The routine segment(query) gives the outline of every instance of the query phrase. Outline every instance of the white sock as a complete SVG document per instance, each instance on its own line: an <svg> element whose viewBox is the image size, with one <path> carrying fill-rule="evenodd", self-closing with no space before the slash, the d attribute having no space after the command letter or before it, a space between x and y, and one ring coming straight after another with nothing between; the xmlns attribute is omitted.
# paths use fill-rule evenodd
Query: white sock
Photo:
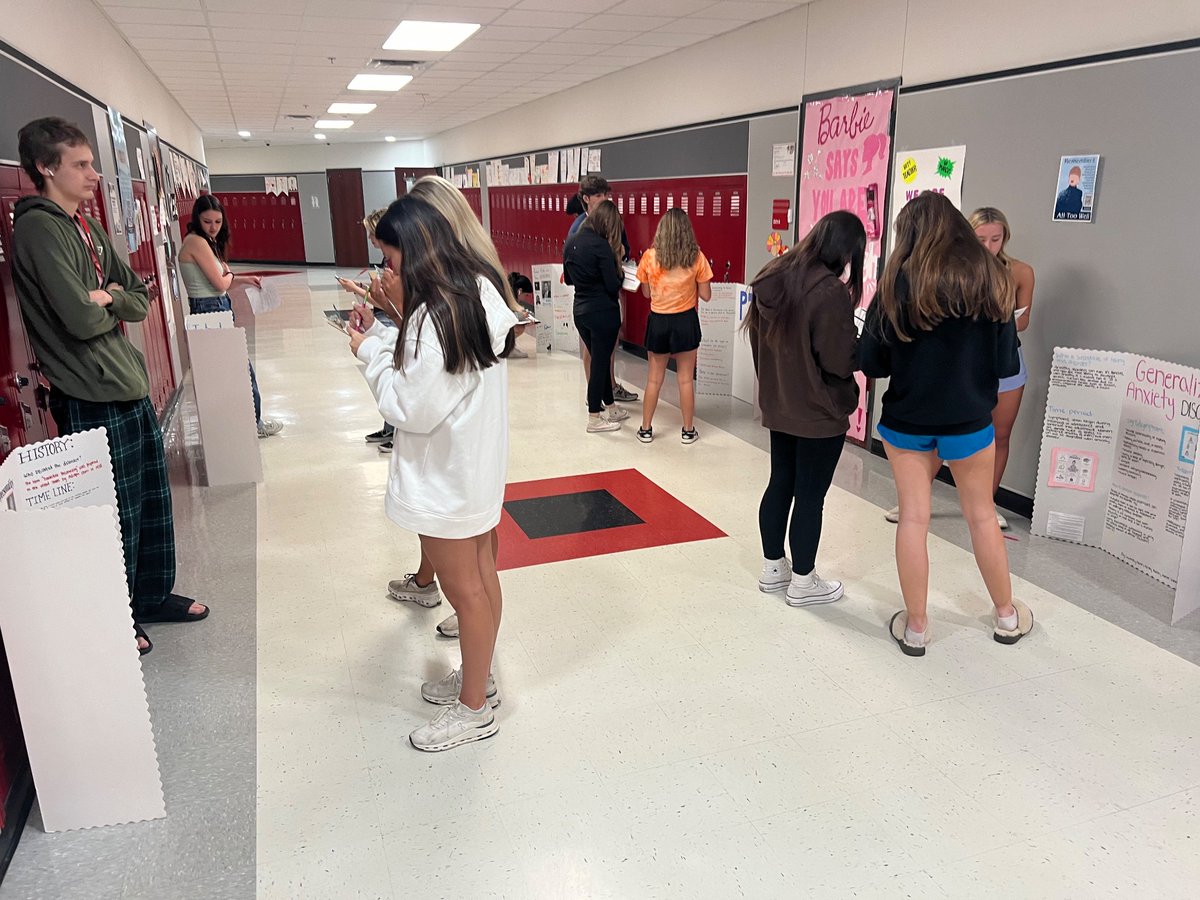
<svg viewBox="0 0 1200 900"><path fill-rule="evenodd" d="M466 709L473 714L478 715L483 713L486 708L487 710L488 704L486 699L479 709L472 709L460 700L460 704Z"/></svg>
<svg viewBox="0 0 1200 900"><path fill-rule="evenodd" d="M997 614L997 622L999 630L1012 631L1018 627L1018 620L1019 616L1014 606L1014 612L1009 616L1002 617Z"/></svg>
<svg viewBox="0 0 1200 900"><path fill-rule="evenodd" d="M925 640L925 631L918 632L913 630L906 623L904 639L907 644L914 646L924 646Z"/></svg>

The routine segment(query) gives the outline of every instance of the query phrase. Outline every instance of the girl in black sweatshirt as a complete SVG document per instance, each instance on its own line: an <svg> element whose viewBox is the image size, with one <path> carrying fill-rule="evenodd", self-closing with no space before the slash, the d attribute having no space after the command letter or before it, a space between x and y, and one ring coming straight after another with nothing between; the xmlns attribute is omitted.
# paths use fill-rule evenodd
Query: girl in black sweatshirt
<svg viewBox="0 0 1200 900"><path fill-rule="evenodd" d="M980 244L963 215L941 194L926 191L907 205L897 217L895 245L868 316L860 345L861 370L869 377L891 377L878 427L894 474L901 506L896 548L900 584L906 608L891 618L891 634L906 655L923 657L927 640L928 542L932 478L943 459L949 464L955 479L977 562L995 608L995 641L1014 644L1032 629L1032 614L1024 604L1013 599L1005 544L995 515L992 494L995 448L991 415L1000 379L1018 372L1014 318L1015 286L1011 276Z"/></svg>

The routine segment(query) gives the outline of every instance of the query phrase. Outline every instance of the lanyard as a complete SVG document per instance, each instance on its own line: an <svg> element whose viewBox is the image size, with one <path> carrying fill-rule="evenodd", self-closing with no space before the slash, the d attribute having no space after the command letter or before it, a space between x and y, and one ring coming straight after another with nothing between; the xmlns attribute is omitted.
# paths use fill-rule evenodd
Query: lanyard
<svg viewBox="0 0 1200 900"><path fill-rule="evenodd" d="M99 288L103 289L103 268L96 247L85 219L78 212L75 216L75 223L83 241L90 253L96 273Z"/></svg>

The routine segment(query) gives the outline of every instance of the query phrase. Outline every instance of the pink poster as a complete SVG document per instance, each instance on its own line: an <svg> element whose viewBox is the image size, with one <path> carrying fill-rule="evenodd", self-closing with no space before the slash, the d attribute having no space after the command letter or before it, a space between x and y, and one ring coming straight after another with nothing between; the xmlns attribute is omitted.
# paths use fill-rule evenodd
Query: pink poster
<svg viewBox="0 0 1200 900"><path fill-rule="evenodd" d="M829 97L808 101L804 106L798 209L798 239L804 237L822 216L843 209L855 212L863 222L868 236L864 273L863 309L869 305L874 296L880 271L885 225L888 220L886 205L888 193L894 89L888 88L855 95ZM848 437L861 442L867 440L869 400L865 377L856 373L860 389L859 407L851 417Z"/></svg>

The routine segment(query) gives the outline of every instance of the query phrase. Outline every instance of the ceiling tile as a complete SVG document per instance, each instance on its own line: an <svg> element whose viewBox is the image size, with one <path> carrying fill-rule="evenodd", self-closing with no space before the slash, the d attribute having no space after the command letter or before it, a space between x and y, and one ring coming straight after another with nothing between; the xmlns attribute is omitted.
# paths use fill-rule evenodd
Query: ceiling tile
<svg viewBox="0 0 1200 900"><path fill-rule="evenodd" d="M148 24L178 26L203 26L207 24L203 13L197 8L174 9L176 8L160 9L133 7L115 7L107 9L108 16L117 24Z"/></svg>

